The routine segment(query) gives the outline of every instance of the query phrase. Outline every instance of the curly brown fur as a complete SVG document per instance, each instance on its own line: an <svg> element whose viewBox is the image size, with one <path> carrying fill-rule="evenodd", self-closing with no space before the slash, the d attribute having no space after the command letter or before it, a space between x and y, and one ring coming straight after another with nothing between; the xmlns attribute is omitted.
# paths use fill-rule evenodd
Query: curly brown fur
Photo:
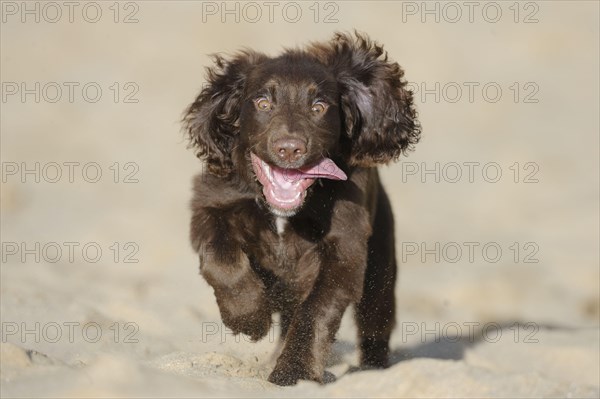
<svg viewBox="0 0 600 399"><path fill-rule="evenodd" d="M267 335L273 313L281 314L282 350L269 380L280 385L291 385L302 379L323 382L326 357L346 307L355 305L362 365L368 367L385 367L388 361L389 341L395 318L394 286L396 275L393 217L388 199L379 180L376 166L396 159L418 142L421 128L400 65L389 60L382 47L365 36L337 33L330 42L312 44L304 49L287 50L275 59L248 49L228 58L217 56L213 67L207 69L208 84L186 111L183 124L191 146L208 167L207 172L196 177L192 205L191 240L199 254L201 274L213 288L224 323L236 333L244 333L257 340ZM301 179L286 181L288 174L304 173Z"/></svg>

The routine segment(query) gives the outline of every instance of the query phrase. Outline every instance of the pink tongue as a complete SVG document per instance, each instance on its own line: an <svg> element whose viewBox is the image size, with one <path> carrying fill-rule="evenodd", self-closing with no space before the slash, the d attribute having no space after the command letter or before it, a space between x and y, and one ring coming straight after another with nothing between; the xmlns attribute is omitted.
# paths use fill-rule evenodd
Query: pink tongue
<svg viewBox="0 0 600 399"><path fill-rule="evenodd" d="M303 177L318 178L325 178L335 180L347 180L347 176L331 159L327 158L323 158L319 163L312 167L307 169L301 169L300 171Z"/></svg>
<svg viewBox="0 0 600 399"><path fill-rule="evenodd" d="M299 179L308 178L312 179L319 178L325 178L333 180L348 180L346 175L330 158L323 158L320 162L310 168L296 169L285 169L272 166L273 175L283 175L288 180L294 181Z"/></svg>
<svg viewBox="0 0 600 399"><path fill-rule="evenodd" d="M263 186L263 192L268 202L277 207L283 209L293 209L301 205L306 195L306 189L313 184L316 178L325 178L335 180L348 180L346 175L330 158L324 158L318 163L312 167L299 169L288 169L266 164L262 160L252 153L251 155L253 168L258 179Z"/></svg>

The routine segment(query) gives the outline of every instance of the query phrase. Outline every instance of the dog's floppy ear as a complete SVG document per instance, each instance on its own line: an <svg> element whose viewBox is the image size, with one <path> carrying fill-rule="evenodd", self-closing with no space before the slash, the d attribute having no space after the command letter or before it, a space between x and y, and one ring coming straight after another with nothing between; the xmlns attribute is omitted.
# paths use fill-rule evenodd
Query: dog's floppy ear
<svg viewBox="0 0 600 399"><path fill-rule="evenodd" d="M419 141L421 130L413 104L412 92L406 89L407 82L403 78L404 72L397 63L388 61L387 54L380 45L357 33L353 36L338 32L329 43L312 45L313 53L335 73L341 90L341 108L345 130L350 140L350 165L370 166L395 160L403 153L410 150Z"/></svg>
<svg viewBox="0 0 600 399"><path fill-rule="evenodd" d="M242 51L228 59L219 55L214 55L214 66L206 68L207 82L195 100L184 113L183 121L183 127L189 140L189 146L195 148L198 158L205 160L209 172L219 176L226 176L233 170L232 152L239 133L239 119L245 81L250 70L267 57L251 51Z"/></svg>

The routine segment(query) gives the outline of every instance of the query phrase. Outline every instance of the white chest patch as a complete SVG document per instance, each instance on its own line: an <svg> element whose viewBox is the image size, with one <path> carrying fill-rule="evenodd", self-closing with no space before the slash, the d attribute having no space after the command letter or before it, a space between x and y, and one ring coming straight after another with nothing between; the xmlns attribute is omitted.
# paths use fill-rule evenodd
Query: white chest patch
<svg viewBox="0 0 600 399"><path fill-rule="evenodd" d="M277 232L280 236L285 230L285 228L287 224L287 218L281 217L276 217L276 226Z"/></svg>

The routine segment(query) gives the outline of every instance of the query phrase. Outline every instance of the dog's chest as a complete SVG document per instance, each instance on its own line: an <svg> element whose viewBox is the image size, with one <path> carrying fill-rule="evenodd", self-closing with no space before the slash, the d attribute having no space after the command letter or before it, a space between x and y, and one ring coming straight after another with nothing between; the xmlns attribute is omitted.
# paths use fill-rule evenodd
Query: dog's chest
<svg viewBox="0 0 600 399"><path fill-rule="evenodd" d="M287 218L277 216L275 220L276 230L279 237L281 238L281 237L284 232L288 222Z"/></svg>
<svg viewBox="0 0 600 399"><path fill-rule="evenodd" d="M277 275L286 275L293 274L297 267L298 262L304 253L307 251L311 244L301 238L297 233L287 218L281 217L275 217L272 223L272 229L267 240L263 240L261 255L258 259L262 266L273 271Z"/></svg>
<svg viewBox="0 0 600 399"><path fill-rule="evenodd" d="M294 234L288 232L286 233L289 223L288 219L283 217L275 217L275 231L276 235L271 249L272 251L272 258L275 264L273 265L282 270L286 270L288 271L293 268L299 257L299 248L297 248L297 240L290 236Z"/></svg>

